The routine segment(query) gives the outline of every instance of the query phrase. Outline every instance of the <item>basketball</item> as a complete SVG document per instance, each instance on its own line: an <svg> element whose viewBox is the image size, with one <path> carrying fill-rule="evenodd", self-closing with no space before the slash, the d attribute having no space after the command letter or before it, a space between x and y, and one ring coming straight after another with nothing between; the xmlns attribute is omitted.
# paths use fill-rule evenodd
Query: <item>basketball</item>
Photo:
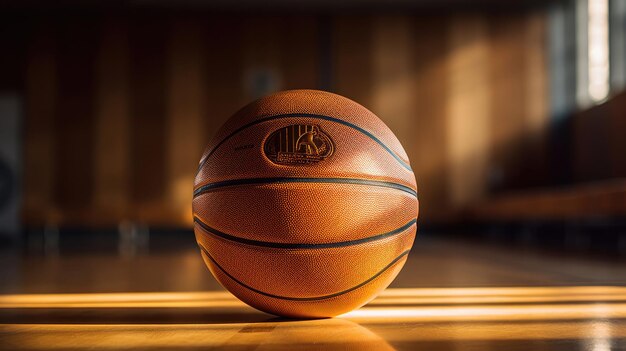
<svg viewBox="0 0 626 351"><path fill-rule="evenodd" d="M366 304L391 283L404 265L415 238L418 207L416 181L406 153L390 129L368 109L347 98L327 92L311 90L294 90L276 93L253 102L236 113L219 130L202 155L194 184L193 209L195 236L205 263L216 279L235 296L252 307L276 315L298 318L319 318L340 315Z"/></svg>

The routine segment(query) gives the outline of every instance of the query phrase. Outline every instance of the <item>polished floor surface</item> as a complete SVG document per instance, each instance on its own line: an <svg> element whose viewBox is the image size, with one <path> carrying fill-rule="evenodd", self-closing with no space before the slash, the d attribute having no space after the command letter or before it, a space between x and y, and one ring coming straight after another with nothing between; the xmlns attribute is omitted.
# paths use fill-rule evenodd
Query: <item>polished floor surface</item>
<svg viewBox="0 0 626 351"><path fill-rule="evenodd" d="M121 254L79 252L37 255L9 251L1 254L0 319L0 348L9 350L210 349L241 350L546 350L589 350L598 351L626 349L626 260L618 257L589 256L575 253L564 254L441 239L426 236L418 239L405 268L390 288L365 307L334 319L316 320L286 320L259 312L245 305L220 288L205 268L198 252L193 248Z"/></svg>

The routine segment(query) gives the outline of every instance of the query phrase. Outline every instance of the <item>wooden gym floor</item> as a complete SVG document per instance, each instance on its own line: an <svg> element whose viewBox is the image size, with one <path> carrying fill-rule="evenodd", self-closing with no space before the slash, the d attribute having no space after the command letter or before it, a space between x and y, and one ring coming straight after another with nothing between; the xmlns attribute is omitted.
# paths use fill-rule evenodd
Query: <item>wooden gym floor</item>
<svg viewBox="0 0 626 351"><path fill-rule="evenodd" d="M10 350L56 350L161 349L290 350L294 349L353 350L587 350L599 351L626 349L626 261L622 258L553 253L437 238L433 235L419 235L408 262L392 287L365 307L334 319L301 321L280 319L257 311L238 301L216 283L205 268L197 250L191 247L121 255L110 253L89 254L77 252L46 255L23 254L18 250L3 252L0 256L0 348Z"/></svg>

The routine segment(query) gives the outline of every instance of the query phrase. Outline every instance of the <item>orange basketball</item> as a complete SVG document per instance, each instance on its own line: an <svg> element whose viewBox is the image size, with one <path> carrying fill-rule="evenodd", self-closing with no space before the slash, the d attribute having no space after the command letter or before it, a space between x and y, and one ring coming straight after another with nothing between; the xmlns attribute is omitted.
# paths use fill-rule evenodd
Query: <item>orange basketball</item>
<svg viewBox="0 0 626 351"><path fill-rule="evenodd" d="M238 298L257 309L277 315L302 318L336 316L364 305L390 284L403 266L415 237L418 206L416 183L408 158L400 143L386 125L370 111L353 101L328 92L309 90L295 90L277 93L260 99L241 109L223 125L202 156L194 187L193 209L195 235L205 262L218 281Z"/></svg>

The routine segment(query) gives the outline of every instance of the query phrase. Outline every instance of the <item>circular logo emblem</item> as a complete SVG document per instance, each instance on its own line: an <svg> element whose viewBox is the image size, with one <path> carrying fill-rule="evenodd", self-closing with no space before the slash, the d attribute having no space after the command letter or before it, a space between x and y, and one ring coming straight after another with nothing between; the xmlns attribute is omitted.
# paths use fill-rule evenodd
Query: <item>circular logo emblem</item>
<svg viewBox="0 0 626 351"><path fill-rule="evenodd" d="M266 140L264 146L264 151L267 157L273 162L277 164L290 165L317 163L332 155L334 151L334 146L330 137L317 125L298 124L287 126L273 132Z"/></svg>

